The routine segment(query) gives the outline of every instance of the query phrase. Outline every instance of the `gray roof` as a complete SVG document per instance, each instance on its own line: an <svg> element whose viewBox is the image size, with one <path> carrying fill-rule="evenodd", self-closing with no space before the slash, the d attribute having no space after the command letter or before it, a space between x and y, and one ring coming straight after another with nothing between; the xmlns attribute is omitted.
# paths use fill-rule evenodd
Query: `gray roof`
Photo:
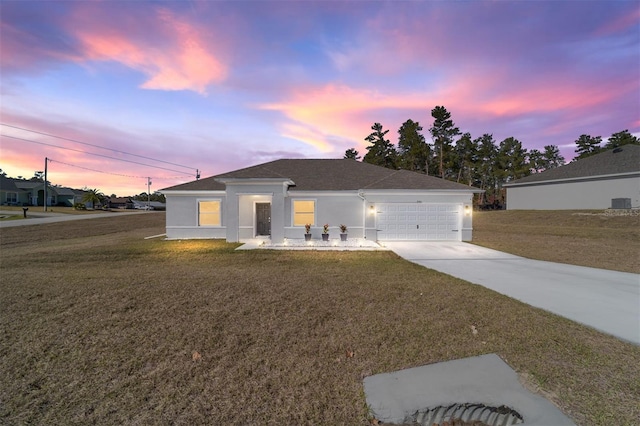
<svg viewBox="0 0 640 426"><path fill-rule="evenodd" d="M640 145L633 145L629 144L582 159L570 163L559 167L525 177L514 181L503 186L561 180L587 178L591 177L616 175L640 172Z"/></svg>
<svg viewBox="0 0 640 426"><path fill-rule="evenodd" d="M292 180L295 185L290 187L289 191L328 191L351 190L384 190L388 189L409 190L461 190L472 191L477 189L468 186L419 173L403 170L394 170L370 164L349 159L282 159L266 163L167 188L164 190L225 190L225 185L215 180L220 179L273 179Z"/></svg>
<svg viewBox="0 0 640 426"><path fill-rule="evenodd" d="M25 192L20 188L18 188L15 184L15 180L4 176L0 175L0 190L8 192Z"/></svg>

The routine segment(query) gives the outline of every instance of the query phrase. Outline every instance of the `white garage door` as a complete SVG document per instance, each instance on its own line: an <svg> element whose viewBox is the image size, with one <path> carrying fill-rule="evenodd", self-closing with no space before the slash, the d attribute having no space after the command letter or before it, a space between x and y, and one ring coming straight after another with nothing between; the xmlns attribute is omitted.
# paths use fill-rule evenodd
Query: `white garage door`
<svg viewBox="0 0 640 426"><path fill-rule="evenodd" d="M396 203L376 204L377 212L377 231L378 239L383 241L404 240L428 241L430 240L461 241L461 222L462 206L455 204Z"/></svg>

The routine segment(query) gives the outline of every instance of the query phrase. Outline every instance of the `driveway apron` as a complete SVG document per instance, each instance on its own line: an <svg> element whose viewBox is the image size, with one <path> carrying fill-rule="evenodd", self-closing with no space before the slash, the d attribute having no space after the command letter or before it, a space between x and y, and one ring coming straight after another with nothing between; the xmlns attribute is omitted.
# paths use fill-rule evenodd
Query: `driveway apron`
<svg viewBox="0 0 640 426"><path fill-rule="evenodd" d="M635 274L528 259L462 242L384 242L386 246L405 259L418 264L488 288L526 303L589 326L640 346L640 275Z"/></svg>

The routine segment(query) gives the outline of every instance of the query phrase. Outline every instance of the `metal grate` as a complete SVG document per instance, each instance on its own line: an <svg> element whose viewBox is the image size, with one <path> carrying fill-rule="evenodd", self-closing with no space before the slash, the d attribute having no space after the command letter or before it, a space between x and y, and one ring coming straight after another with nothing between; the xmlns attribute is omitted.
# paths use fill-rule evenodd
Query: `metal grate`
<svg viewBox="0 0 640 426"><path fill-rule="evenodd" d="M419 410L412 415L405 418L403 423L410 424L418 424L422 426L443 426L447 425L454 426L464 426L468 425L479 426L510 426L524 423L523 417L516 411L506 406L494 407L476 403L460 403L447 406L440 406L423 410Z"/></svg>

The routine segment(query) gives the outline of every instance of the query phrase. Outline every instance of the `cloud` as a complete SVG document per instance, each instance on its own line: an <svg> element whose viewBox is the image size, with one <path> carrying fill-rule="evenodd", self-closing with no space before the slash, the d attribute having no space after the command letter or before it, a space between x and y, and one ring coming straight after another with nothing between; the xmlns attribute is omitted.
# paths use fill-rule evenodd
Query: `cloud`
<svg viewBox="0 0 640 426"><path fill-rule="evenodd" d="M145 39L133 37L125 29L115 30L110 27L94 27L86 26L82 29L77 30L75 34L84 49L82 61L116 61L145 74L149 79L140 86L145 89L168 90L192 90L204 95L208 85L221 82L227 77L228 67L216 56L210 52L212 50L200 34L207 31L196 27L167 9L161 8L156 13L157 18L152 24L155 28L155 35L158 39Z"/></svg>

